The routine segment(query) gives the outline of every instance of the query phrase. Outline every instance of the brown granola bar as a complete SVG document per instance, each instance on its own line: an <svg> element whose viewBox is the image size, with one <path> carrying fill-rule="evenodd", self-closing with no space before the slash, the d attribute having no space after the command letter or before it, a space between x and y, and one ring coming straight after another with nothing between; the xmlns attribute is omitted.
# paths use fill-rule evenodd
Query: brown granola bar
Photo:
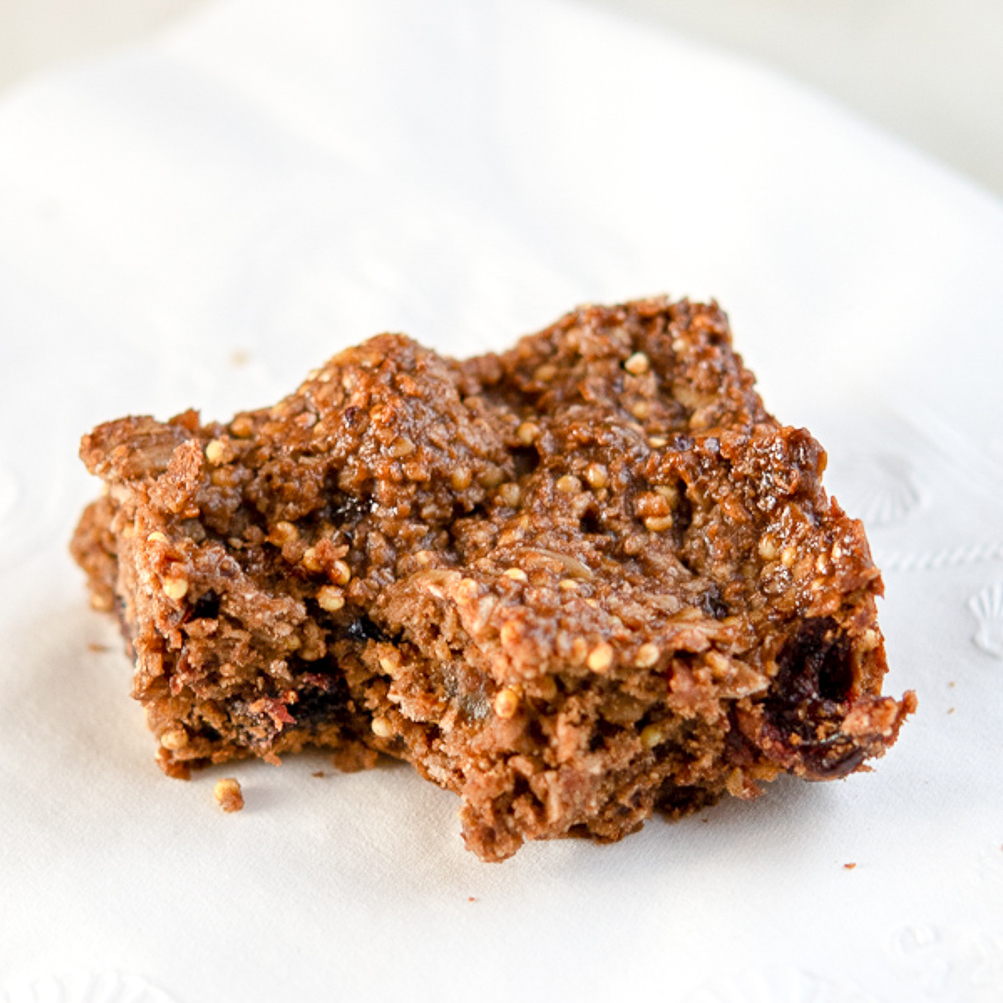
<svg viewBox="0 0 1003 1003"><path fill-rule="evenodd" d="M136 661L134 695L144 704L165 771L183 777L191 767L254 754L270 760L311 743L331 749L342 768L368 767L381 752L410 761L425 776L459 794L466 844L486 860L507 858L526 840L580 834L611 841L637 829L655 809L682 814L728 793L747 798L782 771L817 780L845 776L891 745L916 699L881 696L886 663L874 605L882 586L860 523L848 518L820 485L825 453L806 431L781 426L767 413L731 343L726 317L716 306L654 299L611 308L585 307L503 353L456 363L401 337L385 334L336 356L279 405L206 425L193 410L166 422L131 417L101 426L83 439L82 459L108 486L82 517L73 545L99 607L116 610Z"/></svg>

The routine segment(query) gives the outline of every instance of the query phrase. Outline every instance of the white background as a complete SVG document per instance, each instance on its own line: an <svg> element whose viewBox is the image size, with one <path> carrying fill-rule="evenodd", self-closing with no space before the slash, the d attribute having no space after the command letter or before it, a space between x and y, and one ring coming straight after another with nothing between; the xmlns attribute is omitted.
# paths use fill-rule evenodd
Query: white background
<svg viewBox="0 0 1003 1003"><path fill-rule="evenodd" d="M761 61L823 91L880 126L908 140L977 181L1003 195L1003 4L996 0L662 0L570 0L575 3L613 10L655 29L675 32ZM112 49L206 4L208 0L0 0L0 91L43 68Z"/></svg>

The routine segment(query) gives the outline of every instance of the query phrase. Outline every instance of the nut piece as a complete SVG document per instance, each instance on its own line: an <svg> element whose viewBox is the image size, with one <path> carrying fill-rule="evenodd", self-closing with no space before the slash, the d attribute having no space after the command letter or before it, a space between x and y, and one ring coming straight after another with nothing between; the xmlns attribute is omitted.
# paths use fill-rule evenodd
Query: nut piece
<svg viewBox="0 0 1003 1003"><path fill-rule="evenodd" d="M521 496L521 491L517 483L511 482L507 482L500 485L497 491L498 498L507 506L511 508L516 508L519 504Z"/></svg>
<svg viewBox="0 0 1003 1003"><path fill-rule="evenodd" d="M535 442L541 431L540 426L533 422L529 421L524 421L517 427L516 434L520 441L525 445L531 445Z"/></svg>
<svg viewBox="0 0 1003 1003"><path fill-rule="evenodd" d="M566 474L559 478L556 482L555 486L558 491L565 494L573 494L579 492L582 487L581 482L575 475Z"/></svg>
<svg viewBox="0 0 1003 1003"><path fill-rule="evenodd" d="M653 643L648 642L641 645L636 654L634 663L637 668L650 668L657 664L661 655L660 649Z"/></svg>
<svg viewBox="0 0 1003 1003"><path fill-rule="evenodd" d="M472 480L472 475L470 470L465 467L457 467L450 473L450 482L455 491L463 491L470 487Z"/></svg>
<svg viewBox="0 0 1003 1003"><path fill-rule="evenodd" d="M517 691L511 687L505 687L496 694L492 705L495 713L499 718L508 719L513 717L516 713L518 709L520 700Z"/></svg>
<svg viewBox="0 0 1003 1003"><path fill-rule="evenodd" d="M322 571L323 567L318 558L315 547L310 547L305 550L301 559L302 564L309 572L317 573Z"/></svg>
<svg viewBox="0 0 1003 1003"><path fill-rule="evenodd" d="M213 793L216 800L222 809L228 813L241 810L244 806L244 800L240 784L236 778L223 778L215 784Z"/></svg>
<svg viewBox="0 0 1003 1003"><path fill-rule="evenodd" d="M654 516L644 519L644 526L651 532L658 533L663 532L669 529L673 526L673 518L671 514L664 516Z"/></svg>
<svg viewBox="0 0 1003 1003"><path fill-rule="evenodd" d="M324 586L317 590L317 601L321 608L328 612L336 612L345 606L345 600L343 594L340 589L333 586Z"/></svg>
<svg viewBox="0 0 1003 1003"><path fill-rule="evenodd" d="M339 559L334 561L331 568L330 576L336 585L347 585L352 577L352 572L350 566L344 561Z"/></svg>
<svg viewBox="0 0 1003 1003"><path fill-rule="evenodd" d="M188 745L188 737L186 729L180 726L166 730L160 737L160 743L162 747L170 751L177 751Z"/></svg>
<svg viewBox="0 0 1003 1003"><path fill-rule="evenodd" d="M230 429L233 435L239 438L249 438L254 432L254 423L250 416L246 414L242 414L235 417L230 425Z"/></svg>
<svg viewBox="0 0 1003 1003"><path fill-rule="evenodd" d="M163 590L166 596L175 601L180 601L187 594L189 587L189 582L185 576L178 574L173 574L164 578L163 583Z"/></svg>
<svg viewBox="0 0 1003 1003"><path fill-rule="evenodd" d="M371 730L378 738L387 739L393 735L393 728L390 722L384 717L374 717L371 724Z"/></svg>
<svg viewBox="0 0 1003 1003"><path fill-rule="evenodd" d="M758 549L760 555L764 560L769 561L775 560L779 553L777 541L773 536L767 533L761 538Z"/></svg>
<svg viewBox="0 0 1003 1003"><path fill-rule="evenodd" d="M664 736L660 726L653 723L646 726L641 732L640 737L643 746L647 749L651 749L660 744L664 741Z"/></svg>
<svg viewBox="0 0 1003 1003"><path fill-rule="evenodd" d="M220 439L213 439L205 446L205 455L207 460L211 465L215 466L225 462L227 450L225 445Z"/></svg>
<svg viewBox="0 0 1003 1003"><path fill-rule="evenodd" d="M614 659L614 649L608 642L602 642L589 653L587 660L587 665L590 670L600 673L607 671L612 666Z"/></svg>
<svg viewBox="0 0 1003 1003"><path fill-rule="evenodd" d="M299 532L296 526L292 523L286 520L277 521L267 539L277 546L281 546L285 544L294 542L299 539Z"/></svg>
<svg viewBox="0 0 1003 1003"><path fill-rule="evenodd" d="M414 443L408 438L404 436L399 436L392 444L389 451L391 456L395 458L400 459L408 456L415 452L416 448Z"/></svg>
<svg viewBox="0 0 1003 1003"><path fill-rule="evenodd" d="M631 355L624 363L624 368L633 375L639 376L649 371L650 365L650 361L648 357L644 352L638 351Z"/></svg>
<svg viewBox="0 0 1003 1003"><path fill-rule="evenodd" d="M400 668L401 662L401 658L400 654L396 649L386 654L380 656L378 660L381 668L384 672L391 675Z"/></svg>
<svg viewBox="0 0 1003 1003"><path fill-rule="evenodd" d="M586 468L585 477L591 487L598 490L607 487L609 482L607 469L604 465L593 462Z"/></svg>

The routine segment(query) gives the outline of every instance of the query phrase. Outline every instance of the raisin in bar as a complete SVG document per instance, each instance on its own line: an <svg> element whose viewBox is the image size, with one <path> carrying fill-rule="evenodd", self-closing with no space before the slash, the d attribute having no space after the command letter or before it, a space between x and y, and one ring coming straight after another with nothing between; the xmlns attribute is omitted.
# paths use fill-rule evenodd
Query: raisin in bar
<svg viewBox="0 0 1003 1003"><path fill-rule="evenodd" d="M372 766L380 753L408 761L425 777L459 794L465 843L485 860L504 860L528 840L581 834L609 842L638 829L656 809L677 816L729 794L748 798L783 771L816 780L844 777L889 748L916 699L881 696L887 666L874 603L882 588L861 524L847 517L820 485L826 455L807 431L782 426L766 412L718 307L658 298L614 307L584 307L506 351L457 363L399 335L382 335L338 355L275 407L238 414L229 424L203 423L193 410L165 422L137 416L103 425L82 440L82 458L107 490L83 515L72 545L98 607L116 611L136 664L133 689L158 740L160 765L172 776L246 755L268 759L311 745L327 748L344 770Z"/></svg>

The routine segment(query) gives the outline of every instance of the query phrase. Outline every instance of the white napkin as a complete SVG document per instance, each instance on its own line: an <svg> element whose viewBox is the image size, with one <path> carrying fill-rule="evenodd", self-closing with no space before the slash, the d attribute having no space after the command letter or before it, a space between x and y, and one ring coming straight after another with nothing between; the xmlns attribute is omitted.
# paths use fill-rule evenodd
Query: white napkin
<svg viewBox="0 0 1003 1003"><path fill-rule="evenodd" d="M0 105L0 721L0 999L141 1001L639 999L708 1003L1003 1000L1003 402L1003 206L818 99L761 70L557 0L250 0L221 4L146 47L24 87ZM829 486L852 512L864 516L887 582L888 690L918 689L921 709L874 772L824 786L778 781L757 803L727 802L673 826L653 819L642 833L610 848L574 841L530 845L504 865L484 865L461 847L453 799L400 766L341 776L318 754L210 771L185 784L159 775L114 625L88 609L81 576L65 552L77 511L96 490L75 458L78 436L97 422L132 412L165 416L194 404L209 418L273 401L338 348L392 328L459 355L502 346L583 301L614 301L661 292L720 300L769 406L785 422L809 426L830 452ZM227 817L213 804L212 783L226 774L241 779L247 808Z"/></svg>

